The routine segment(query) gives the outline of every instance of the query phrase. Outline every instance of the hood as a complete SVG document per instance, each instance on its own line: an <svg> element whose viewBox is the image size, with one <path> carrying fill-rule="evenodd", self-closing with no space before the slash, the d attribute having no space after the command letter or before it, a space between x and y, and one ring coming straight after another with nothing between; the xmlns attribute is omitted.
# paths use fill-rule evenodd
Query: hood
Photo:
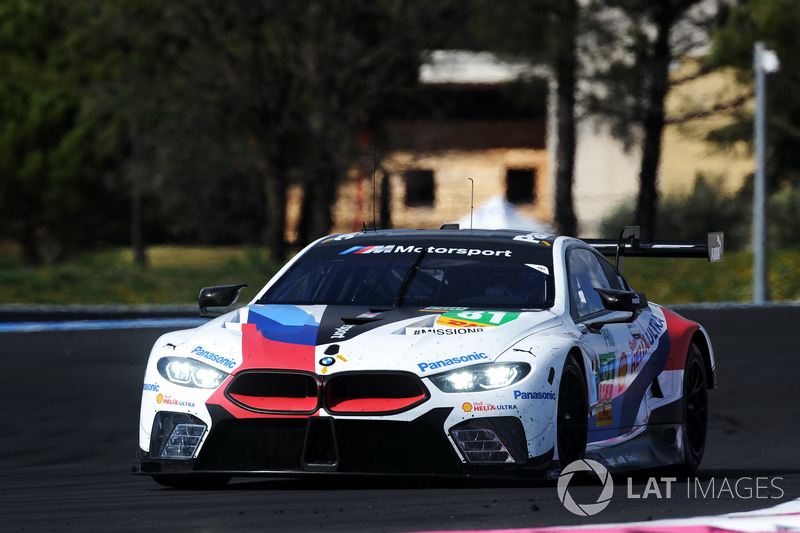
<svg viewBox="0 0 800 533"><path fill-rule="evenodd" d="M247 306L216 319L196 329L187 339L188 354L234 374L242 370L259 368L300 370L321 374L358 370L383 370L406 371L425 376L462 366L493 361L522 337L559 325L561 318L547 310L511 310L431 307L378 309L355 306L311 306L270 304Z"/></svg>

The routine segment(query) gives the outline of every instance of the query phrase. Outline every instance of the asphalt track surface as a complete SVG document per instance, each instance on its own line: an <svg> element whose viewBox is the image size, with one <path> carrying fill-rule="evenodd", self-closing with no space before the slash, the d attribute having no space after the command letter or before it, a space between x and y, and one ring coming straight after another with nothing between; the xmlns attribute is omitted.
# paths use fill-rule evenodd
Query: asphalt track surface
<svg viewBox="0 0 800 533"><path fill-rule="evenodd" d="M800 498L800 415L797 338L800 333L800 307L681 310L684 315L702 322L711 334L717 356L719 388L710 393L710 432L705 458L696 478L680 478L668 485L659 472L629 478L616 477L613 498L603 511L592 517L575 516L560 503L554 482L521 483L418 479L236 479L223 491L180 491L160 487L146 477L132 476L129 469L137 440L138 411L144 368L150 345L164 329L0 333L2 411L0 415L0 531L328 531L401 532L464 529L526 528L624 522L711 515L764 508ZM571 483L568 491L577 502L594 503L601 491L595 482Z"/></svg>

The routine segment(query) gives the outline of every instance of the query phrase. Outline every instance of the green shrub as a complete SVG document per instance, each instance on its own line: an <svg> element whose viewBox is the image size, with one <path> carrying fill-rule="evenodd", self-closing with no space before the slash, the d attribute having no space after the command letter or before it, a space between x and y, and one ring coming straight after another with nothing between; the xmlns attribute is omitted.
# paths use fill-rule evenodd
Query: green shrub
<svg viewBox="0 0 800 533"><path fill-rule="evenodd" d="M685 195L669 195L662 198L658 210L656 224L656 238L668 240L701 240L707 231L725 231L726 248L731 250L744 249L749 246L749 234L751 206L748 193L740 192L732 195L723 193L718 181L710 179L701 174L697 176L692 191ZM617 239L621 226L635 224L635 201L629 200L621 205L601 222L600 233L605 238Z"/></svg>
<svg viewBox="0 0 800 533"><path fill-rule="evenodd" d="M776 249L800 247L800 192L796 187L786 186L770 197L767 215L769 223L768 237L770 246Z"/></svg>

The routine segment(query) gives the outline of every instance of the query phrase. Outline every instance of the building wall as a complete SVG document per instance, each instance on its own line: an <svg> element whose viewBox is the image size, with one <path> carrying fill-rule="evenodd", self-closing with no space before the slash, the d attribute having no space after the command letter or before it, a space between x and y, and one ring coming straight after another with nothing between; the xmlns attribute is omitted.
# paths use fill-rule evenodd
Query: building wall
<svg viewBox="0 0 800 533"><path fill-rule="evenodd" d="M719 185L724 192L731 193L739 189L754 169L754 160L750 148L744 143L724 150L705 140L710 130L732 123L733 117L722 109L708 114L703 113L748 94L749 88L739 85L732 71L718 71L672 87L666 103L667 123L662 136L662 150L658 181L659 192L664 196L686 194L691 192L698 174L703 174ZM579 124L575 174L574 199L581 235L585 237L597 237L598 227L604 216L624 202L634 201L639 189L638 182L641 152L638 145L628 150L617 140L610 136L602 124L585 119ZM674 69L673 76L675 80L691 76L695 63L687 63Z"/></svg>
<svg viewBox="0 0 800 533"><path fill-rule="evenodd" d="M554 216L554 149L553 128L546 128L543 121L530 120L504 121L399 121L385 125L389 149L380 164L390 179L392 226L397 227L434 228L470 213L471 177L474 181L474 205L476 209L492 196L505 193L505 173L508 168L536 168L535 203L516 206L524 214L552 224ZM634 200L639 188L640 149L637 145L627 149L598 122L583 118L578 124L573 198L581 237L596 237L601 220L624 202ZM749 147L742 145L722 152L704 139L708 131L734 120L724 112L667 125L664 132L658 187L662 195L689 193L699 172L715 179L725 191L732 192L739 188L755 167ZM668 120L707 109L747 94L749 89L738 84L732 72L716 72L675 87L666 102ZM374 198L379 197L382 173L377 173L373 193L372 168L355 168L340 189L334 213L335 231L358 231L364 222L372 227ZM404 173L410 170L431 170L435 180L435 201L427 207L408 207L404 201L406 192ZM682 65L673 72L676 79L690 73L691 65ZM551 105L549 121L554 120Z"/></svg>
<svg viewBox="0 0 800 533"><path fill-rule="evenodd" d="M637 147L625 148L623 144L606 132L602 125L589 120L583 120L578 124L573 196L574 207L578 221L579 234L583 237L597 237L600 222L621 203L637 194L640 159L640 151Z"/></svg>
<svg viewBox="0 0 800 533"><path fill-rule="evenodd" d="M666 127L663 140L660 182L661 190L664 194L674 194L691 190L698 172L717 179L723 190L729 193L737 191L756 168L752 150L746 143L740 143L728 149L722 149L704 140L709 131L732 123L734 119L728 111L720 110L708 116L700 116L684 122L671 124ZM751 88L739 84L732 69L715 72L675 87L670 93L666 104L668 117L673 119L730 102L744 97L752 107ZM674 77L682 77L691 74L692 63L675 68Z"/></svg>
<svg viewBox="0 0 800 533"><path fill-rule="evenodd" d="M390 202L393 227L435 228L469 214L473 184L474 180L474 205L476 209L493 196L506 193L506 173L508 169L533 170L535 174L534 202L515 205L521 213L550 223L552 215L552 194L547 152L545 146L544 122L540 120L521 120L517 121L456 121L443 123L434 121L398 121L387 124L385 130L389 151L379 164L390 181ZM373 191L371 169L355 169L340 190L334 213L335 231L353 231L361 228L363 222L372 227L374 198L380 195L382 171L376 178ZM406 173L417 170L432 171L435 185L433 205L417 207L406 205Z"/></svg>

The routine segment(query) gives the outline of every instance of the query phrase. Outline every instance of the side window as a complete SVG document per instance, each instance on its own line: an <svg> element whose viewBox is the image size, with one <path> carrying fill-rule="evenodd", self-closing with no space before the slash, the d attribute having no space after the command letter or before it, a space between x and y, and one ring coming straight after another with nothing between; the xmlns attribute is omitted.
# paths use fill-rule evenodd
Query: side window
<svg viewBox="0 0 800 533"><path fill-rule="evenodd" d="M612 264L604 257L598 257L599 261L605 273L611 287L609 288L621 290L629 290L629 286L622 276L613 264Z"/></svg>
<svg viewBox="0 0 800 533"><path fill-rule="evenodd" d="M568 254L568 264L569 288L571 304L571 315L576 319L605 310L601 300L594 288L613 288L606 275L597 257L590 249L574 248ZM618 287L618 280L614 287Z"/></svg>

